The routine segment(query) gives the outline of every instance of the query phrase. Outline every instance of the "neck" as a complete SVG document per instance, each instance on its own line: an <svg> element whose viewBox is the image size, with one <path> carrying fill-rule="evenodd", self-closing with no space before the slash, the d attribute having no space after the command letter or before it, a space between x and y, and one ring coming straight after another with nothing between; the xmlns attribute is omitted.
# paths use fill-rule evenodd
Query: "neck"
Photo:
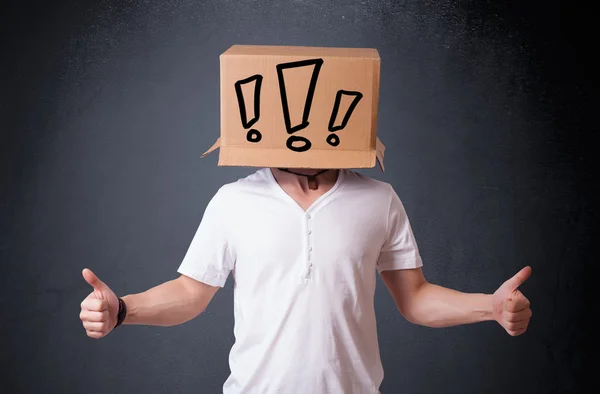
<svg viewBox="0 0 600 394"><path fill-rule="evenodd" d="M332 187L337 180L339 170L335 169L307 169L285 168L281 169L277 168L271 168L272 173L279 184L299 189L303 191L316 190L320 190Z"/></svg>

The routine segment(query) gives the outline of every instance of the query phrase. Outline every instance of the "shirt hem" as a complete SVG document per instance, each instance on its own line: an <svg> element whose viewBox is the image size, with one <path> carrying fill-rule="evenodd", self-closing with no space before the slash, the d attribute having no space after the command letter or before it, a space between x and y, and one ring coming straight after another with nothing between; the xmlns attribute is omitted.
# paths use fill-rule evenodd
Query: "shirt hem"
<svg viewBox="0 0 600 394"><path fill-rule="evenodd" d="M222 279L217 277L210 276L206 274L199 274L195 272L190 272L184 269L180 268L176 271L181 274L208 285L215 287L224 287L225 283L226 283L226 279Z"/></svg>
<svg viewBox="0 0 600 394"><path fill-rule="evenodd" d="M423 263L421 257L417 257L415 258L401 259L388 261L384 262L378 263L377 268L378 272L388 271L389 270L412 269L423 267Z"/></svg>

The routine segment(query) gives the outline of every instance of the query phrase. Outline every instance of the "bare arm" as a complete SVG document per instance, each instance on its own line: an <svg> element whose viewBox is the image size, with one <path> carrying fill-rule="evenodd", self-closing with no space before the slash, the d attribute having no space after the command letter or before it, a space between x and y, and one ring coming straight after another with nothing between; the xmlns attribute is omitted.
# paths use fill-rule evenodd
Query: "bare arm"
<svg viewBox="0 0 600 394"><path fill-rule="evenodd" d="M421 268L411 269L383 271L381 277L389 290L399 310L406 319L413 323L430 327L445 327L478 322L492 320L492 296L484 294L469 294L446 288L427 282L423 275Z"/></svg>
<svg viewBox="0 0 600 394"><path fill-rule="evenodd" d="M182 275L178 278L164 283L138 294L127 295L122 298L127 308L127 314L123 324L153 325L158 326L173 326L189 321L203 312L219 288L211 286ZM117 323L117 315L119 307L118 299L114 292L90 270L86 269L83 272L84 279L93 287L93 291L85 298L81 304L80 318L88 336L98 339L103 337L110 333Z"/></svg>
<svg viewBox="0 0 600 394"><path fill-rule="evenodd" d="M406 319L413 323L430 327L446 327L492 320L496 320L500 324L512 335L518 335L525 332L531 316L529 302L517 288L525 281L531 272L530 268L526 267L511 279L507 281L493 294L483 294L465 293L443 287L427 282L423 275L421 268L413 269L383 271L381 275L399 310Z"/></svg>
<svg viewBox="0 0 600 394"><path fill-rule="evenodd" d="M162 326L172 326L184 323L196 317L205 310L218 288L203 283L182 275L178 278L164 283L138 294L127 295L122 298L127 307L127 316L122 324L132 324Z"/></svg>

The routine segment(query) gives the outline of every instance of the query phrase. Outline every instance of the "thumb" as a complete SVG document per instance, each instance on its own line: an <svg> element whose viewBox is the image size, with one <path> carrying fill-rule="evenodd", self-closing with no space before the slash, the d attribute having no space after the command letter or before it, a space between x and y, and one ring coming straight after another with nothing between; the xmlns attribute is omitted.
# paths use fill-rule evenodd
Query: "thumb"
<svg viewBox="0 0 600 394"><path fill-rule="evenodd" d="M86 268L82 272L82 274L87 283L94 288L94 293L99 299L103 299L102 291L109 287L97 277L91 270Z"/></svg>
<svg viewBox="0 0 600 394"><path fill-rule="evenodd" d="M512 291L516 290L520 286L528 279L531 274L532 270L530 266L526 266L511 278L505 282L502 286L505 290Z"/></svg>

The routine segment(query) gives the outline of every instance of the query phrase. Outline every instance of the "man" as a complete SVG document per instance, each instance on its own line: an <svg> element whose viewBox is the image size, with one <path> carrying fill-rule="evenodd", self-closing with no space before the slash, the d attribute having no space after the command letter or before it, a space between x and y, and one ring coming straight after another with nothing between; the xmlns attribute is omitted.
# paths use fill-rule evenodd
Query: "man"
<svg viewBox="0 0 600 394"><path fill-rule="evenodd" d="M179 269L180 277L139 294L122 297L127 312L122 323L170 326L187 322L203 312L219 287L224 285L230 272L234 275L235 342L230 355L231 373L223 388L224 393L377 393L384 377L378 347L373 300L378 270L403 316L413 323L433 327L446 327L495 319L511 336L525 333L531 316L529 302L518 288L532 272L528 266L500 286L494 294L467 294L430 284L423 277L419 252L402 203L390 185L345 169L324 171L305 170L262 169L247 177L222 187L209 204L197 232ZM89 337L102 338L118 324L119 298L87 268L82 274L94 290L81 304L81 319Z"/></svg>

